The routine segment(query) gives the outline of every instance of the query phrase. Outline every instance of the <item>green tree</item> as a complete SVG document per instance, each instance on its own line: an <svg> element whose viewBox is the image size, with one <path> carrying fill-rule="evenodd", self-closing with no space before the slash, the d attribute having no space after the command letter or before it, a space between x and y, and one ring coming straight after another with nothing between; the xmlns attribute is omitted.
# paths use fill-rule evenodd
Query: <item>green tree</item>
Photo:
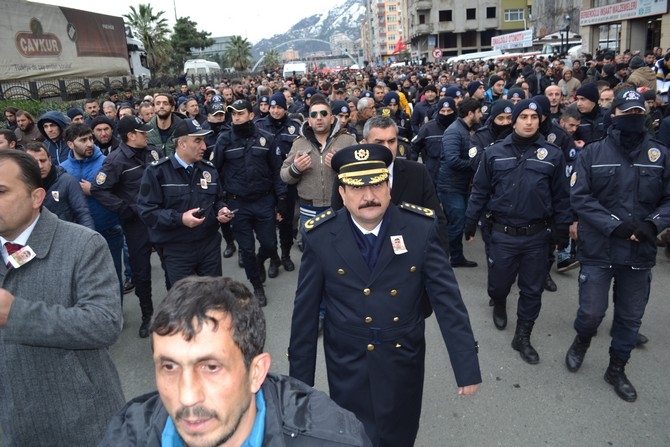
<svg viewBox="0 0 670 447"><path fill-rule="evenodd" d="M192 49L199 49L201 50L214 44L215 40L209 37L211 33L203 31L198 31L196 22L192 21L189 17L179 17L175 25L173 33L170 39L170 45L172 49L172 54L173 66L179 67L183 67L185 60L189 58L192 54Z"/></svg>
<svg viewBox="0 0 670 447"><path fill-rule="evenodd" d="M276 49L270 49L264 54L264 58L263 62L264 66L267 70L273 70L278 68L281 64L280 55Z"/></svg>
<svg viewBox="0 0 670 447"><path fill-rule="evenodd" d="M127 22L136 32L139 38L143 43L147 52L149 65L152 70L157 70L169 64L170 56L170 52L168 38L169 30L166 18L163 17L165 11L154 12L150 4L139 4L137 8L130 6L130 13L123 16Z"/></svg>
<svg viewBox="0 0 670 447"><path fill-rule="evenodd" d="M228 61L236 71L243 71L250 67L251 59L251 50L252 46L247 39L240 36L233 36L226 44L225 55Z"/></svg>

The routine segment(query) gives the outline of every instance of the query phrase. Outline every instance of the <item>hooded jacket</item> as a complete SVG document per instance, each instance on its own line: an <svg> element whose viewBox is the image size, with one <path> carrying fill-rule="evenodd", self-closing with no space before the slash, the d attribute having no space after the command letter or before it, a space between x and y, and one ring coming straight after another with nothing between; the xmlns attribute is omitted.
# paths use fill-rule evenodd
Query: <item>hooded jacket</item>
<svg viewBox="0 0 670 447"><path fill-rule="evenodd" d="M62 163L62 167L77 180L86 180L95 184L95 178L101 168L104 161L105 157L99 148L95 145L93 154L91 157L81 160L75 159L71 151L68 159ZM103 206L97 199L92 196L86 196L88 207L95 226L95 230L101 233L115 226L120 224L117 215Z"/></svg>
<svg viewBox="0 0 670 447"><path fill-rule="evenodd" d="M364 431L362 425L352 413L339 407L322 392L315 390L294 378L269 373L262 386L266 405L265 428L263 446L269 447L302 446L321 446L325 447L346 446L372 446ZM99 447L124 446L160 447L162 434L168 417L168 413L156 391L133 399L112 419L106 434Z"/></svg>
<svg viewBox="0 0 670 447"><path fill-rule="evenodd" d="M44 138L44 142L50 155L54 165L59 165L67 159L70 150L63 138L65 129L70 123L70 119L58 111L48 111L40 117L37 123L37 127ZM53 122L58 125L61 131L59 140L55 141L49 139L43 128L43 127L46 122Z"/></svg>

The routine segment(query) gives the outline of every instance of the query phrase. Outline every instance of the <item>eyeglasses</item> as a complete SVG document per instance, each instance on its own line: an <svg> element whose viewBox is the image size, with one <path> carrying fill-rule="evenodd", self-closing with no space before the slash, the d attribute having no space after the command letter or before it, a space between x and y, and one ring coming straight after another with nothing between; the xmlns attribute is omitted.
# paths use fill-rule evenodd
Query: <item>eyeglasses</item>
<svg viewBox="0 0 670 447"><path fill-rule="evenodd" d="M316 117L320 114L322 118L328 116L329 112L326 110L321 110L319 111L314 111L310 112L310 117L313 118L318 118Z"/></svg>

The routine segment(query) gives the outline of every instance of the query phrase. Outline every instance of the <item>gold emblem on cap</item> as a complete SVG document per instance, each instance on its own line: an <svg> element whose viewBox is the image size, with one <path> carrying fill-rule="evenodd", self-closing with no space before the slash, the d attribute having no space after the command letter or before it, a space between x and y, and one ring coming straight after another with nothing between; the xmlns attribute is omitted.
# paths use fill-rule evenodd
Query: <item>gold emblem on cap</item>
<svg viewBox="0 0 670 447"><path fill-rule="evenodd" d="M364 161L369 159L370 154L369 150L361 148L356 151L355 150L354 156L357 161Z"/></svg>

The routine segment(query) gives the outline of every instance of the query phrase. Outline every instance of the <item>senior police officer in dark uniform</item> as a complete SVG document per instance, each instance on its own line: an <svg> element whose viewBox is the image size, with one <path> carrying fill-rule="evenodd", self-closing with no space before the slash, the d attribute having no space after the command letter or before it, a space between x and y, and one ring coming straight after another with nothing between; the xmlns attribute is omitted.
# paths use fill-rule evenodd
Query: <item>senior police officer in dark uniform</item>
<svg viewBox="0 0 670 447"><path fill-rule="evenodd" d="M270 133L274 136L274 142L280 153L282 162L285 160L291 149L294 140L299 136L301 123L290 118L287 112L287 105L285 95L280 92L272 95L269 99L269 115L255 122L257 127ZM281 251L281 263L286 271L292 271L296 268L290 257L290 251L293 244L294 232L293 222L298 195L296 185L287 185L287 195L286 214L282 220L277 223L279 234L279 239Z"/></svg>
<svg viewBox="0 0 670 447"><path fill-rule="evenodd" d="M530 98L516 104L512 112L513 133L486 149L476 174L466 213L465 240L473 240L477 222L485 211L490 211L491 242L488 266L488 293L493 302L493 318L496 328L503 330L507 324L506 301L512 285L517 276L520 293L517 310L517 325L512 345L526 363L535 364L539 362L539 355L530 343L530 337L535 321L539 315L544 282L548 268L547 259L547 247L550 235L555 244L562 248L568 244L568 227L572 220L569 201L568 186L564 178L565 161L560 149L545 140L538 131L542 112L540 106Z"/></svg>
<svg viewBox="0 0 670 447"><path fill-rule="evenodd" d="M150 240L157 246L162 248L164 266L168 280L168 288L181 279L189 275L210 276L222 276L221 249L221 237L218 231L219 223L228 222L233 216L223 202L223 189L214 165L202 160L206 149L205 136L213 132L203 128L195 118L186 118L175 126L173 135L176 142L176 153L153 163L144 172L138 197L138 210L141 218L149 229Z"/></svg>
<svg viewBox="0 0 670 447"><path fill-rule="evenodd" d="M151 163L162 158L162 153L158 148L147 144L147 133L154 129L142 121L140 117L126 116L119 121L117 128L122 141L117 150L112 151L104 161L100 171L91 187L91 194L104 206L118 215L126 238L135 291L139 299L142 316L142 323L139 330L139 336L145 338L149 336L149 324L153 313L150 257L151 259L152 248L147 227L140 219L137 207L137 198L144 169Z"/></svg>
<svg viewBox="0 0 670 447"><path fill-rule="evenodd" d="M232 117L232 127L219 135L214 152L214 163L224 183L224 188L229 208L236 210L235 219L231 221L233 233L241 253L247 277L254 287L254 294L262 306L266 305L266 298L263 284L265 277L264 261L270 258L270 265L267 275L272 278L278 276L280 261L277 251L277 241L275 222L287 215L286 183L282 182L279 174L282 163L280 150L275 145L273 135L255 126L251 104L246 100L237 100L227 107ZM255 255L254 232L260 243L259 256Z"/></svg>
<svg viewBox="0 0 670 447"><path fill-rule="evenodd" d="M637 399L637 392L623 371L636 342L638 332L650 292L651 270L656 260L656 235L670 225L670 153L662 143L652 139L645 129L645 102L643 96L634 90L623 90L618 92L613 103L612 124L605 138L589 144L577 158L571 181L571 204L578 217L578 256L581 266L579 278L579 307L574 324L577 335L566 356L566 365L569 371L576 372L580 367L592 338L605 315L608 305L610 284L613 280L614 318L611 332L610 361L604 377L621 399L631 402Z"/></svg>
<svg viewBox="0 0 670 447"><path fill-rule="evenodd" d="M406 447L413 445L418 430L423 388L425 345L424 333L425 327L421 306L422 293L426 290L442 332L456 378L459 394L475 394L481 381L476 345L457 283L439 236L437 221L433 210L404 203L399 206L391 204L388 166L393 160L391 152L383 145L363 144L342 149L334 155L331 165L338 173L340 193L345 207L338 211L329 210L308 221L303 231L304 251L301 263L292 321L289 351L290 375L313 386L316 365L319 307L322 297L328 310L324 324L324 342L330 394L335 402L354 413L363 423L373 445Z"/></svg>

